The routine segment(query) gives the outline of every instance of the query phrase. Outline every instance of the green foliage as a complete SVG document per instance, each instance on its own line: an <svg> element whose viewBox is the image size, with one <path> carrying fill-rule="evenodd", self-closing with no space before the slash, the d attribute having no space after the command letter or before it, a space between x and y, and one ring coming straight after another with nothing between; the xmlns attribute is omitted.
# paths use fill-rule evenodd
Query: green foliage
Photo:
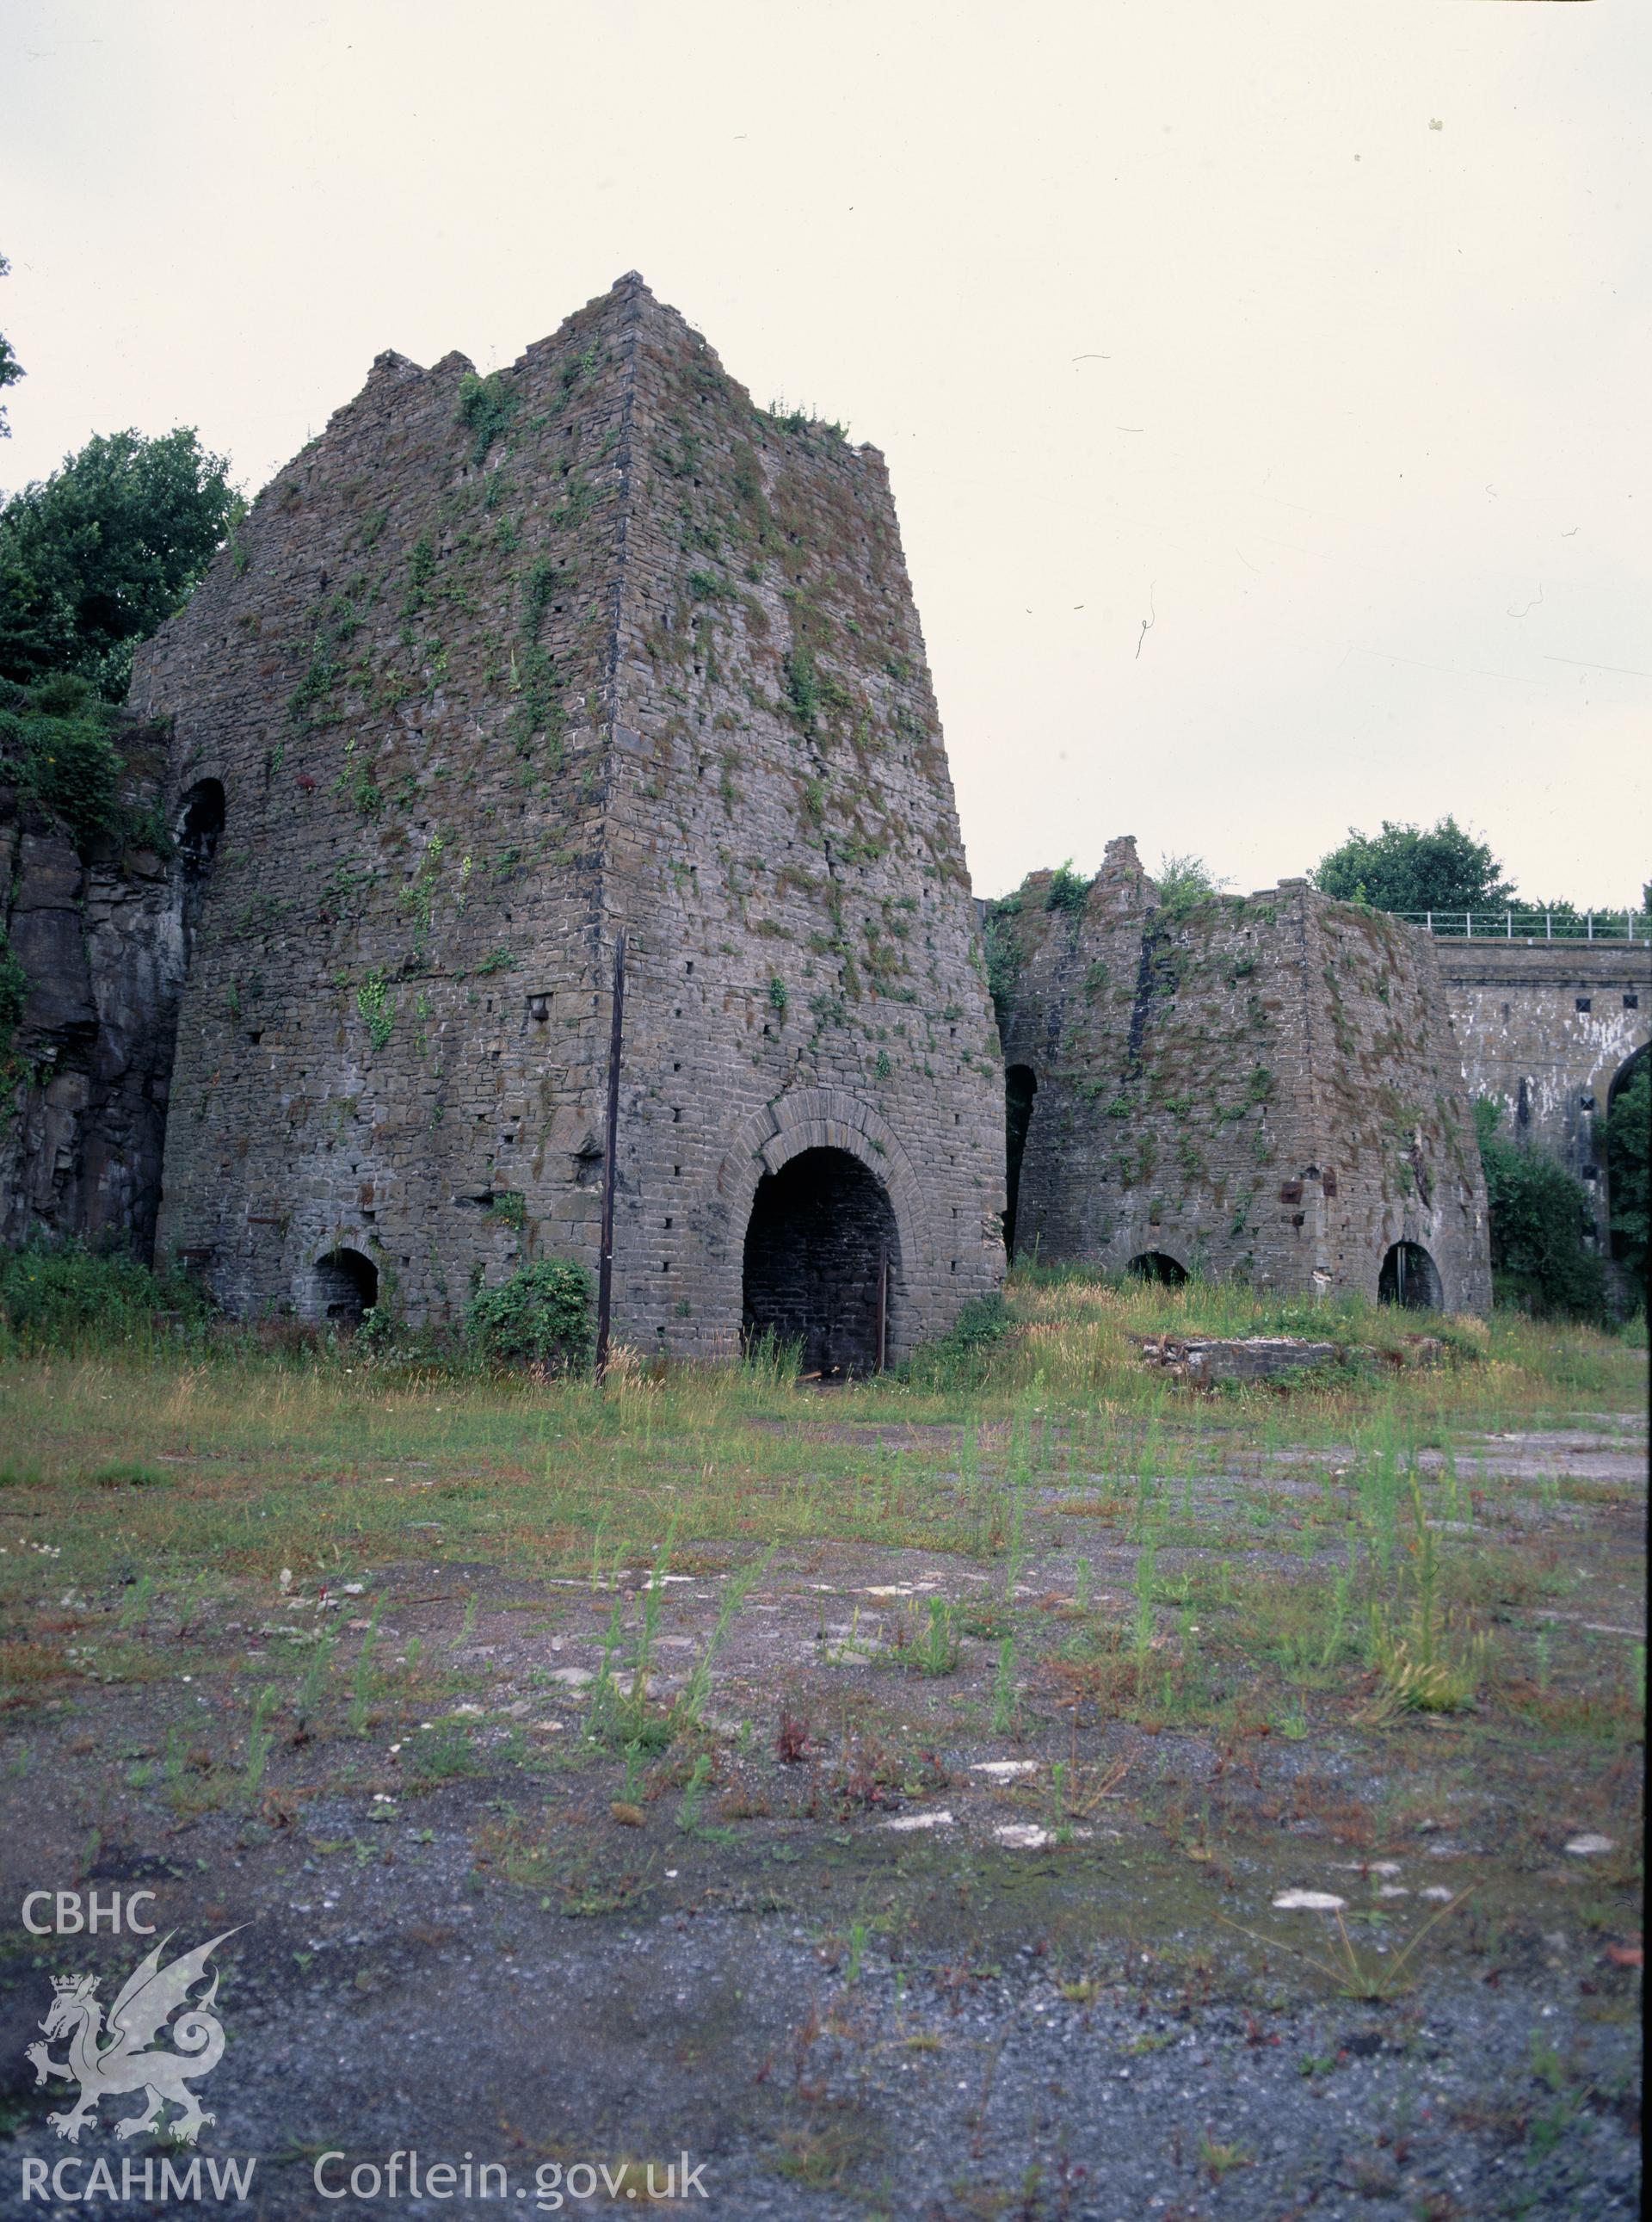
<svg viewBox="0 0 1652 2222"><path fill-rule="evenodd" d="M1555 938L1587 936L1592 918L1594 938L1624 938L1625 918L1643 916L1647 911L1647 890L1643 888L1637 911L1622 902L1578 905L1568 899L1520 900L1515 911L1514 932L1543 935L1548 932ZM1645 926L1637 925L1632 937L1638 941L1645 939Z"/></svg>
<svg viewBox="0 0 1652 2222"><path fill-rule="evenodd" d="M435 569L435 553L433 542L428 534L421 536L410 552L408 569L409 584L403 601L403 614L410 618L423 608L429 598L428 590Z"/></svg>
<svg viewBox="0 0 1652 2222"><path fill-rule="evenodd" d="M1001 1032L1007 1027L1018 988L1022 951L1011 921L1023 910L1022 898L1018 892L987 903L983 922L986 982Z"/></svg>
<svg viewBox="0 0 1652 2222"><path fill-rule="evenodd" d="M0 510L0 675L24 685L58 672L74 672L110 701L125 696L135 643L153 633L183 602L240 513L224 459L203 450L193 430L183 428L149 440L135 430L96 436L46 480L28 485Z"/></svg>
<svg viewBox="0 0 1652 2222"><path fill-rule="evenodd" d="M1502 868L1486 844L1477 842L1448 814L1431 829L1384 820L1380 836L1371 838L1352 828L1346 842L1323 857L1310 877L1323 894L1337 900L1363 902L1390 912L1413 913L1485 910L1515 901L1513 885L1501 878Z"/></svg>
<svg viewBox="0 0 1652 2222"><path fill-rule="evenodd" d="M576 574L573 565L565 566L547 556L535 560L525 575L523 586L523 612L521 628L523 637L531 642L536 639L545 611L557 592L571 585Z"/></svg>
<svg viewBox="0 0 1652 2222"><path fill-rule="evenodd" d="M517 962L515 954L507 948L500 946L491 951L476 967L477 976L488 976L502 972L516 969Z"/></svg>
<svg viewBox="0 0 1652 2222"><path fill-rule="evenodd" d="M1075 872L1070 857L1054 870L1046 892L1045 905L1047 910L1076 917L1084 912L1091 883Z"/></svg>
<svg viewBox="0 0 1652 2222"><path fill-rule="evenodd" d="M3 335L0 335L0 392L17 382L25 373L9 341ZM0 438L10 437L10 430L4 405L0 404ZM9 274L9 262L5 256L0 254L0 278Z"/></svg>
<svg viewBox="0 0 1652 2222"><path fill-rule="evenodd" d="M759 411L757 414L767 417L778 430L798 436L813 434L839 444L846 443L848 427L840 422L818 418L805 408L790 405L781 398L771 402L767 411Z"/></svg>
<svg viewBox="0 0 1652 2222"><path fill-rule="evenodd" d="M180 1315L198 1324L210 1315L210 1302L196 1284L179 1276L158 1276L128 1256L95 1256L75 1246L50 1249L31 1247L0 1254L0 1314L10 1333L25 1348L60 1354L84 1346L147 1344L162 1317Z"/></svg>
<svg viewBox="0 0 1652 2222"><path fill-rule="evenodd" d="M1011 1321L1007 1306L1002 1293L996 1291L971 1300L961 1309L946 1340L959 1350L981 1350L1002 1342L1009 1332Z"/></svg>
<svg viewBox="0 0 1652 2222"><path fill-rule="evenodd" d="M789 1006L790 994L785 982L778 976L773 976L770 980L767 991L769 1003L780 1022L784 1024Z"/></svg>
<svg viewBox="0 0 1652 2222"><path fill-rule="evenodd" d="M1202 858L1192 855L1165 854L1161 858L1155 876L1161 906L1180 918L1200 903L1219 894L1228 882L1211 875Z"/></svg>
<svg viewBox="0 0 1652 2222"><path fill-rule="evenodd" d="M806 731L813 729L822 704L818 675L813 658L805 648L791 650L784 658L783 671L786 706L798 723Z"/></svg>
<svg viewBox="0 0 1652 2222"><path fill-rule="evenodd" d="M0 925L0 1061L8 1057L15 1029L22 1016L28 989L28 976L11 949L4 927Z"/></svg>
<svg viewBox="0 0 1652 2222"><path fill-rule="evenodd" d="M1511 1142L1499 1133L1502 1106L1480 1096L1474 1106L1477 1133L1488 1193L1491 1258L1498 1297L1535 1313L1599 1321L1605 1314L1605 1279L1600 1260L1585 1245L1593 1219L1584 1188L1552 1159Z"/></svg>
<svg viewBox="0 0 1652 2222"><path fill-rule="evenodd" d="M1652 1058L1642 1051L1629 1080L1619 1087L1611 1101L1607 1124L1607 1156L1613 1252L1636 1284L1644 1290L1649 1256L1649 1136L1652 1127Z"/></svg>
<svg viewBox="0 0 1652 2222"><path fill-rule="evenodd" d="M375 1051L382 1051L389 1043L395 1024L394 998L382 972L376 970L370 973L357 992L356 1003L358 1011L366 1026L372 1045Z"/></svg>
<svg viewBox="0 0 1652 2222"><path fill-rule="evenodd" d="M1012 1321L1003 1294L996 1291L967 1302L947 1334L919 1348L898 1371L900 1377L917 1385L942 1388L973 1387L986 1380L992 1356L1009 1334Z"/></svg>
<svg viewBox="0 0 1652 2222"><path fill-rule="evenodd" d="M339 713L323 708L327 700L345 674L345 648L363 624L347 593L335 595L320 612L312 641L310 664L287 702L288 717L297 728L303 730L339 722ZM429 551L429 542L420 543Z"/></svg>
<svg viewBox="0 0 1652 2222"><path fill-rule="evenodd" d="M506 382L503 373L496 372L485 376L467 372L460 380L458 416L473 435L472 466L483 463L493 444L503 436L516 407L519 397Z"/></svg>
<svg viewBox="0 0 1652 2222"><path fill-rule="evenodd" d="M592 1276L584 1265L567 1259L549 1259L526 1265L498 1286L478 1289L466 1313L466 1333L482 1359L495 1365L535 1364L555 1372L581 1372L588 1363L594 1338Z"/></svg>
<svg viewBox="0 0 1652 2222"><path fill-rule="evenodd" d="M122 762L111 738L119 712L97 695L88 680L60 673L29 690L0 685L0 763L27 794L66 825L78 844L84 846L99 834L118 832L124 819L117 795Z"/></svg>
<svg viewBox="0 0 1652 2222"><path fill-rule="evenodd" d="M545 733L554 769L561 761L561 738L565 719L560 700L560 681L553 658L535 642L529 642L511 660L512 686L517 698L511 714L510 729L513 745L523 758L530 756L535 734Z"/></svg>
<svg viewBox="0 0 1652 2222"><path fill-rule="evenodd" d="M519 1233L526 1224L526 1200L524 1192L515 1190L502 1190L494 1192L485 1215L491 1221L506 1226Z"/></svg>
<svg viewBox="0 0 1652 2222"><path fill-rule="evenodd" d="M371 769L364 765L359 769L349 789L350 796L357 813L365 817L376 817L384 807L384 793Z"/></svg>

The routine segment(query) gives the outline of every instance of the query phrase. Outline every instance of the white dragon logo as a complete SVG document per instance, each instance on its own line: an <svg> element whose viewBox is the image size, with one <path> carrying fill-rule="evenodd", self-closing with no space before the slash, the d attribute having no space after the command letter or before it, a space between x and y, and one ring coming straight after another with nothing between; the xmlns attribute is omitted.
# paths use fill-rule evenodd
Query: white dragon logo
<svg viewBox="0 0 1652 2222"><path fill-rule="evenodd" d="M204 1975L211 1952L236 1932L232 1929L161 1968L159 1962L171 1935L162 1938L130 1975L111 2007L105 2034L101 2007L96 1999L97 1979L85 1975L53 1979L54 1998L41 2028L48 2041L66 2031L70 2045L66 2066L49 2058L47 2043L37 2042L26 2048L41 2087L51 2074L81 2087L73 2110L48 2115L59 2137L78 2144L80 2129L95 2115L101 2099L143 2090L147 2103L141 2112L115 2123L115 2134L123 2139L147 2131L159 2131L168 2101L182 2110L168 2132L184 2144L194 2144L201 2129L216 2118L203 2110L187 2080L203 2077L216 2067L224 2049L224 2031L213 2012L219 1982L216 1971L206 1995L189 2006L166 2033L179 2049L153 2049L150 2043Z"/></svg>

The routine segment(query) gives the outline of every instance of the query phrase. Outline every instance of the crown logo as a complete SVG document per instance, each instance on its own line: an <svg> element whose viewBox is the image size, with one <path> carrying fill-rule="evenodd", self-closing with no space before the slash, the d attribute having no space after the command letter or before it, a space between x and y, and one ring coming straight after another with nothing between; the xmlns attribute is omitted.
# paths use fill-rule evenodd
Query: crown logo
<svg viewBox="0 0 1652 2222"><path fill-rule="evenodd" d="M53 1978L53 1992L59 1996L79 1996L90 1998L95 1994L99 1979L84 1975Z"/></svg>

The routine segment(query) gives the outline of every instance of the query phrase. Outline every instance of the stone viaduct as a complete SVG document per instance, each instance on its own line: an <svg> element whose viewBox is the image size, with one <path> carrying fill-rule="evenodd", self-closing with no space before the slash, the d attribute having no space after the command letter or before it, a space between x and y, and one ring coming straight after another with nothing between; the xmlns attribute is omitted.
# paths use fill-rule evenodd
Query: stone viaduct
<svg viewBox="0 0 1652 2222"><path fill-rule="evenodd" d="M1555 1158L1586 1186L1594 1204L1597 1246L1609 1255L1611 1197L1604 1128L1611 1102L1648 1051L1652 1036L1652 950L1645 942L1441 938L1435 944L1441 982L1472 1095L1485 1095L1504 1105L1505 1133Z"/></svg>

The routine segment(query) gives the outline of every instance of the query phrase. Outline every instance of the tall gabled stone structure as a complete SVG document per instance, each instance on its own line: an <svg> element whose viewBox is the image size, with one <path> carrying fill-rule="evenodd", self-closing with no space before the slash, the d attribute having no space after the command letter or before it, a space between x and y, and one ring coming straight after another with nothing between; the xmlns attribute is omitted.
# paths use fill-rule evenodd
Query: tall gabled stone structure
<svg viewBox="0 0 1652 2222"><path fill-rule="evenodd" d="M1010 1105L1009 1189L1016 1255L1176 1277L1196 1270L1300 1294L1347 1290L1481 1312L1491 1303L1486 1194L1474 1121L1431 940L1386 914L1329 901L1300 880L1245 898L1216 896L1186 907L1165 907L1128 838L1112 842L1093 882L1037 872L994 912L990 928Z"/></svg>
<svg viewBox="0 0 1652 2222"><path fill-rule="evenodd" d="M173 720L170 793L198 857L158 1246L193 1263L232 1310L346 1315L374 1300L417 1320L457 1315L472 1286L543 1253L597 1259L612 941L629 935L617 1172L615 1328L645 1350L708 1356L767 1328L803 1340L810 1366L863 1368L938 1332L1003 1276L1002 1072L938 720L882 459L821 425L758 411L701 339L631 274L500 374L480 380L457 355L425 371L394 354L263 494L190 604L139 656L134 704Z"/></svg>

